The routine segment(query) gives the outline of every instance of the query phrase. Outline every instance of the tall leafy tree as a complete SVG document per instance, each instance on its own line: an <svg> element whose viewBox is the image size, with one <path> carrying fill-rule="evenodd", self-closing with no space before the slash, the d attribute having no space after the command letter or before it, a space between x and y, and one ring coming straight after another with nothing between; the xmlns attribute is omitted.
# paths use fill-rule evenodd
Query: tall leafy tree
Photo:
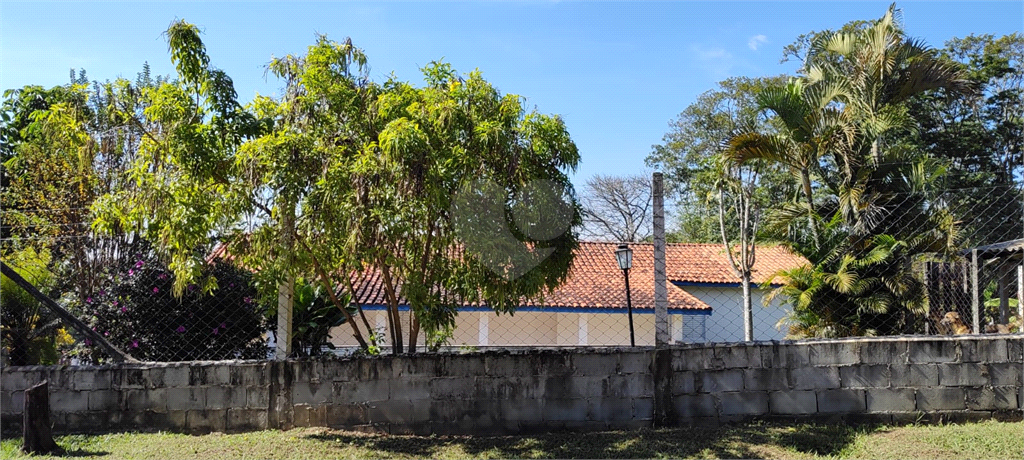
<svg viewBox="0 0 1024 460"><path fill-rule="evenodd" d="M1024 37L1016 33L1006 36L976 35L948 40L940 58L963 67L969 81L978 87L978 91L965 95L954 96L945 90L917 95L908 102L908 112L917 122L916 129L905 131L894 137L894 141L915 149L922 150L945 165L947 170L940 186L943 191L941 198L946 201L954 214L962 216L964 245L970 247L1024 237L1021 193L1024 186L1024 78Z"/></svg>
<svg viewBox="0 0 1024 460"><path fill-rule="evenodd" d="M763 113L757 101L757 95L766 88L784 84L786 76L766 78L737 77L719 83L717 88L703 93L673 121L661 144L655 145L646 160L647 165L664 171L667 188L673 196L678 227L671 237L677 241L714 243L721 241L717 206L718 190L716 186L720 177L718 159L727 148L727 141L739 132L774 132L777 121ZM793 182L784 169L771 167L762 172L763 187L759 188L758 199L761 203L788 202L796 191ZM734 229L728 229L730 239L736 235Z"/></svg>
<svg viewBox="0 0 1024 460"><path fill-rule="evenodd" d="M393 78L380 85L368 79L365 55L349 41L339 43L320 36L304 55L273 59L269 70L285 82L282 98L257 97L247 110L237 104L230 78L210 65L196 27L179 21L167 33L179 80L163 84L144 95L151 103L139 118L138 125L160 127L146 134L132 176L142 185L135 196L107 195L97 225L116 223L140 226L161 251L169 256L177 288L197 278L204 259L199 249L215 234L230 242L229 251L242 264L259 270L263 278L278 281L300 276L319 282L364 349L378 346L374 337L364 337L356 322L371 330L359 306L352 312L337 288L352 290L352 278L381 275L386 290L393 352L405 351L399 302L407 298L411 307L408 351L414 351L422 328L433 345L453 323L459 304L476 301L510 313L523 297L538 296L566 277L576 237L573 232L515 242L553 248L554 253L522 276L507 279L487 268L453 231L452 215L456 193L480 177L498 185L503 206L520 203L523 186L541 178L555 185L556 192L570 198L570 224L580 222L566 170L576 166L579 156L560 118L526 111L519 96L501 94L476 72L464 77L442 62L425 67L426 87L417 88Z"/></svg>

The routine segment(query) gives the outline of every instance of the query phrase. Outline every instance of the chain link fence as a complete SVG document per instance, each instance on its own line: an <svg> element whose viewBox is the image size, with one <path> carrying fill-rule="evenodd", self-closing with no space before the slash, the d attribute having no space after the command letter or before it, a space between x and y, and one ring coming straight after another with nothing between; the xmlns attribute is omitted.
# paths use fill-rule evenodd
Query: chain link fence
<svg viewBox="0 0 1024 460"><path fill-rule="evenodd" d="M995 186L903 195L879 201L884 212L862 240L851 239L849 229L832 229L846 238L840 250L822 257L817 264L770 243L759 246L749 294L754 341L864 335L1006 333L1021 332L1022 260L1024 253L1024 191L1018 186ZM264 359L274 355L277 297L261 298L252 272L212 258L199 279L217 281L176 287L170 270L142 246L127 245L91 274L88 285L80 279L59 279L62 273L83 273L49 263L54 254L6 258L6 263L119 349L142 361ZM560 288L522 304L514 314L499 314L482 305L462 305L450 329L417 333L418 351L466 351L496 349L654 345L653 246L648 243L629 244L633 254L627 301L626 275L615 260L616 243L582 243L570 276ZM667 249L669 332L672 343L743 342L744 289L720 244L669 244ZM333 305L297 288L292 327L295 355L370 353L393 353L392 310L380 297L381 286L372 276L357 278L352 313L361 335L372 338L370 350L359 350L350 324ZM11 364L103 362L106 355L91 339L75 332L5 278L3 288L4 362ZM410 340L411 313L406 301L397 308L405 351ZM86 257L103 249L102 239L86 232L76 236ZM894 236L894 242L877 237L881 229Z"/></svg>

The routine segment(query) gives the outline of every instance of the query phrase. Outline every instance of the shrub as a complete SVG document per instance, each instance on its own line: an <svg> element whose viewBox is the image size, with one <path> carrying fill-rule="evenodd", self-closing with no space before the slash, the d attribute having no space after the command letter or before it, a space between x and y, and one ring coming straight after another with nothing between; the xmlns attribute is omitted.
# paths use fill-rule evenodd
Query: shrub
<svg viewBox="0 0 1024 460"><path fill-rule="evenodd" d="M228 359L260 359L268 357L265 336L268 323L265 312L258 301L251 273L218 260L206 268L204 275L216 278L216 287L206 294L195 285L190 285L180 297L172 295L173 274L152 256L142 256L116 281L113 288L99 292L97 296L85 299L81 315L94 330L103 335L113 344L137 359L151 361L219 360ZM101 352L87 339L78 353L83 360L97 362Z"/></svg>

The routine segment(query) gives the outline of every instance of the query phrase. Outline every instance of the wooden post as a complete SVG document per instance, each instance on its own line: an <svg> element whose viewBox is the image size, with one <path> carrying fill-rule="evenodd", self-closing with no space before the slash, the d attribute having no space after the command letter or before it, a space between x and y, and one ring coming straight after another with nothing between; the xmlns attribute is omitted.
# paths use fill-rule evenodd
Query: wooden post
<svg viewBox="0 0 1024 460"><path fill-rule="evenodd" d="M48 382L45 380L24 391L23 434L23 440L22 451L29 454L50 455L64 454L64 449L57 445L53 439L49 415L48 392Z"/></svg>

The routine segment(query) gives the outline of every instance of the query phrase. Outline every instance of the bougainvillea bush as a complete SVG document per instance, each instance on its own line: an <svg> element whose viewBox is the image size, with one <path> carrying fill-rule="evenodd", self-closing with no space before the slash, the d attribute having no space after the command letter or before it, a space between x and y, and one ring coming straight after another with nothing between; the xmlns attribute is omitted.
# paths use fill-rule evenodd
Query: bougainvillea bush
<svg viewBox="0 0 1024 460"><path fill-rule="evenodd" d="M139 256L127 271L119 275L112 288L100 291L96 296L87 298L81 307L80 317L113 344L137 359L148 361L175 361L241 359L261 359L267 357L266 333L268 329L267 315L258 300L251 273L220 261L213 262L206 268L204 276L215 276L217 287L206 294L195 285L188 286L179 298L172 294L173 274L153 256ZM89 340L83 340L76 353L81 361L99 362L104 354Z"/></svg>

